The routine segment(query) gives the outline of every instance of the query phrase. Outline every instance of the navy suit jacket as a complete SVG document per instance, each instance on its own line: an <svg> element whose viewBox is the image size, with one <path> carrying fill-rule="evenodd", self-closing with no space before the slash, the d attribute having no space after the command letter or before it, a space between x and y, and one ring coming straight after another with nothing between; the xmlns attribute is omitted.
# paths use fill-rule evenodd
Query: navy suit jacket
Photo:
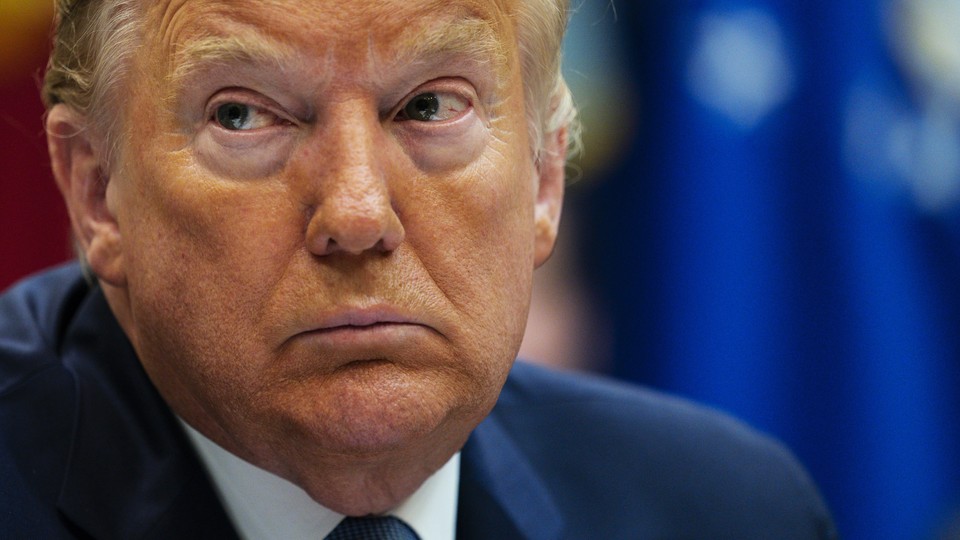
<svg viewBox="0 0 960 540"><path fill-rule="evenodd" d="M720 414L658 393L585 376L564 375L520 363L516 364L493 412L474 432L462 452L457 537L463 539L610 539L829 538L835 535L832 522L814 486L792 456L777 443ZM205 471L177 421L147 377L99 289L87 286L75 264L27 280L0 297L0 537L18 539L94 538L99 539L225 539L237 536Z"/></svg>

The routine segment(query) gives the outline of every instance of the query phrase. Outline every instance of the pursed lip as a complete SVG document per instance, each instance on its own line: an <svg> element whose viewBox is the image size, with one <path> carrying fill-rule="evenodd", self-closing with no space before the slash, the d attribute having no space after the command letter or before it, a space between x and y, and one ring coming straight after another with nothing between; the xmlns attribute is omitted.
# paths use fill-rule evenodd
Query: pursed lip
<svg viewBox="0 0 960 540"><path fill-rule="evenodd" d="M413 316L391 306L375 306L363 308L342 308L320 316L307 325L300 335L330 335L345 332L351 333L356 332L383 330L391 328L419 327L436 332L434 328L419 317Z"/></svg>
<svg viewBox="0 0 960 540"><path fill-rule="evenodd" d="M423 324L412 317L402 314L398 311L390 308L377 307L373 308L339 310L322 318L312 330L317 331L328 330L343 327L366 327L381 324Z"/></svg>
<svg viewBox="0 0 960 540"><path fill-rule="evenodd" d="M396 361L402 358L411 358L435 347L446 336L431 321L429 316L424 317L407 310L401 310L392 305L378 304L370 307L340 306L332 310L314 312L311 316L301 317L293 333L288 333L276 350L281 355L290 355L290 361L312 373L318 362L329 367L342 366L362 361L380 360Z"/></svg>

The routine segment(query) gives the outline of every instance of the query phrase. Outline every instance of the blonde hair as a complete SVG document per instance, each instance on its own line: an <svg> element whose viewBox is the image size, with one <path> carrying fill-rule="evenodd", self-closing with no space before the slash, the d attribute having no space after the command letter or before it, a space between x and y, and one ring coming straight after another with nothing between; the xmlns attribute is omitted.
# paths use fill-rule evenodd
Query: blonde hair
<svg viewBox="0 0 960 540"><path fill-rule="evenodd" d="M542 150L544 137L562 128L568 128L568 141L574 150L578 149L580 143L576 109L572 95L562 74L562 44L570 13L567 0L521 0L517 10L517 28L526 101L528 111L531 137L535 149Z"/></svg>
<svg viewBox="0 0 960 540"><path fill-rule="evenodd" d="M114 103L120 100L133 55L141 39L141 0L55 0L55 28L52 51L43 83L42 96L47 109L61 102L82 114L87 119L87 127L105 144L106 164L114 153L119 119ZM516 18L531 141L535 151L539 154L545 136L565 127L570 131L569 139L574 146L578 145L576 111L569 89L561 73L561 46L569 15L568 0L521 0L517 8Z"/></svg>
<svg viewBox="0 0 960 540"><path fill-rule="evenodd" d="M105 160L109 163L119 119L115 105L131 64L130 59L140 41L140 12L137 0L55 0L55 28L52 51L48 63L42 87L42 98L47 109L62 102L86 118L86 128L91 130L108 145L103 149L106 153Z"/></svg>

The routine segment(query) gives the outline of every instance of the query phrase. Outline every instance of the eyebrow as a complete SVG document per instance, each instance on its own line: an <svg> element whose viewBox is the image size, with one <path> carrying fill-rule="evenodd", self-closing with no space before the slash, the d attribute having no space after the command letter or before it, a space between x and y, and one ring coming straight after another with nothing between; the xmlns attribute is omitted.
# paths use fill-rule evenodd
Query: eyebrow
<svg viewBox="0 0 960 540"><path fill-rule="evenodd" d="M390 59L390 63L417 64L429 62L437 57L459 57L482 65L490 63L496 68L504 67L508 62L507 53L490 22L478 17L456 17L446 24L432 26L425 31L411 32L399 38L400 47ZM180 87L188 82L195 73L204 71L208 66L225 66L247 63L272 65L280 69L302 58L295 48L263 34L255 29L245 30L227 35L214 35L190 40L178 48L174 56L171 80L174 88ZM371 52L373 66L383 63L384 59Z"/></svg>
<svg viewBox="0 0 960 540"><path fill-rule="evenodd" d="M252 36L247 31L226 36L207 36L202 38L191 40L178 49L173 58L174 69L171 74L171 82L177 87L189 80L192 75L210 65L226 65L242 63L256 63L282 65L296 57L292 49L280 43L257 34Z"/></svg>
<svg viewBox="0 0 960 540"><path fill-rule="evenodd" d="M479 63L491 62L497 67L503 67L507 62L507 53L490 22L480 18L471 16L454 18L450 23L431 27L424 32L415 34L404 41L414 39L408 51L394 59L402 62L415 63L426 61L437 55L461 56Z"/></svg>

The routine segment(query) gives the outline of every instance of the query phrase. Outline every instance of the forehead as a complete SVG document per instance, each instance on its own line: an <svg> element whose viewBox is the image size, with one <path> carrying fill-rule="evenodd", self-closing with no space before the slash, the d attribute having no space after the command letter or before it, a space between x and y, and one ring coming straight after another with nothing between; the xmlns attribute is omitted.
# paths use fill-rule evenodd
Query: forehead
<svg viewBox="0 0 960 540"><path fill-rule="evenodd" d="M509 56L517 46L511 22L516 0L335 0L169 0L151 4L146 10L145 26L160 60L172 65L174 72L193 62L218 55L251 56L291 62L322 59L329 63L344 64L348 67L369 66L384 61L417 61L417 57L440 52L461 53L498 60Z"/></svg>

